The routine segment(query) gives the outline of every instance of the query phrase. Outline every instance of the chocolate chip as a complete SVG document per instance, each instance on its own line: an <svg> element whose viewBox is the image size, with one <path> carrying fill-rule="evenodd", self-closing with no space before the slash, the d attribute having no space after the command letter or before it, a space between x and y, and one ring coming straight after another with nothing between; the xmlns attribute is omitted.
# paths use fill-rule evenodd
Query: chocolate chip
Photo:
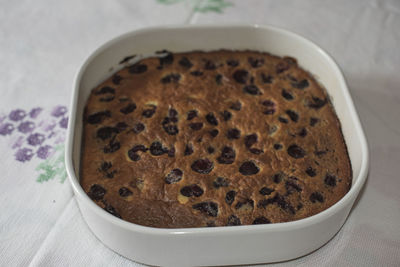
<svg viewBox="0 0 400 267"><path fill-rule="evenodd" d="M301 186L297 184L297 183L292 180L287 180L285 183L285 187L289 195L290 194L294 192L294 191L301 192L302 190Z"/></svg>
<svg viewBox="0 0 400 267"><path fill-rule="evenodd" d="M108 171L112 166L112 163L110 162L102 162L101 167L100 165L100 170L106 172L104 171Z"/></svg>
<svg viewBox="0 0 400 267"><path fill-rule="evenodd" d="M115 126L116 131L119 133L125 130L128 126L125 122L118 122Z"/></svg>
<svg viewBox="0 0 400 267"><path fill-rule="evenodd" d="M128 152L128 157L133 161L137 161L141 159L141 157L136 153L140 151L142 152L146 152L148 149L143 145L135 145L135 146L131 148Z"/></svg>
<svg viewBox="0 0 400 267"><path fill-rule="evenodd" d="M233 74L233 79L238 83L242 84L246 84L246 83L250 77L248 72L247 70L239 69L240 70L236 70Z"/></svg>
<svg viewBox="0 0 400 267"><path fill-rule="evenodd" d="M105 146L103 150L105 154L106 153L112 153L120 149L120 143L115 141L115 135L110 141L108 145Z"/></svg>
<svg viewBox="0 0 400 267"><path fill-rule="evenodd" d="M115 74L112 78L112 83L116 85L119 85L120 83L123 79L122 77L116 74L116 76Z"/></svg>
<svg viewBox="0 0 400 267"><path fill-rule="evenodd" d="M285 123L285 124L289 122L288 119L285 118L280 116L279 118L278 116L278 120L283 123Z"/></svg>
<svg viewBox="0 0 400 267"><path fill-rule="evenodd" d="M318 118L311 117L310 120L310 126L313 126L320 121L319 120Z"/></svg>
<svg viewBox="0 0 400 267"><path fill-rule="evenodd" d="M250 148L249 151L253 154L258 155L264 152L263 150L255 148Z"/></svg>
<svg viewBox="0 0 400 267"><path fill-rule="evenodd" d="M270 195L271 193L275 191L276 190L266 187L264 187L260 189L259 193L262 195L267 196L265 195Z"/></svg>
<svg viewBox="0 0 400 267"><path fill-rule="evenodd" d="M190 72L191 75L198 77L198 76L202 76L203 74L203 72L197 70L195 71Z"/></svg>
<svg viewBox="0 0 400 267"><path fill-rule="evenodd" d="M239 171L241 174L246 176L251 175L257 174L260 170L258 166L252 161L244 161L239 168Z"/></svg>
<svg viewBox="0 0 400 267"><path fill-rule="evenodd" d="M306 155L306 153L302 148L297 145L293 144L288 147L287 152L290 156L297 159L302 158Z"/></svg>
<svg viewBox="0 0 400 267"><path fill-rule="evenodd" d="M195 123L190 123L189 126L191 129L196 130L196 131L201 129L203 127L203 123L202 122L199 122Z"/></svg>
<svg viewBox="0 0 400 267"><path fill-rule="evenodd" d="M276 66L276 73L278 73L278 74L283 72L289 69L290 68L289 64L288 64L285 62L279 62Z"/></svg>
<svg viewBox="0 0 400 267"><path fill-rule="evenodd" d="M226 193L225 200L228 205L230 205L234 202L236 194L236 192L232 190L230 191L229 191Z"/></svg>
<svg viewBox="0 0 400 267"><path fill-rule="evenodd" d="M235 128L231 129L229 129L226 134L227 138L231 140L234 139L238 139L240 138L240 134L241 134L240 130L239 130Z"/></svg>
<svg viewBox="0 0 400 267"><path fill-rule="evenodd" d="M167 149L162 146L161 142L158 141L154 141L150 146L150 153L155 156L159 156L164 154L167 153Z"/></svg>
<svg viewBox="0 0 400 267"><path fill-rule="evenodd" d="M299 118L298 114L296 114L298 113L292 110L286 110L286 113L293 122L297 122Z"/></svg>
<svg viewBox="0 0 400 267"><path fill-rule="evenodd" d="M322 194L318 192L313 192L310 196L309 198L312 203L314 203L318 202L322 203L324 202L324 198Z"/></svg>
<svg viewBox="0 0 400 267"><path fill-rule="evenodd" d="M100 123L107 117L111 117L111 112L107 110L105 111L103 111L92 114L87 117L87 122L90 124L96 124Z"/></svg>
<svg viewBox="0 0 400 267"><path fill-rule="evenodd" d="M179 129L178 128L176 125L163 125L163 129L167 132L167 134L171 135L175 135L179 133Z"/></svg>
<svg viewBox="0 0 400 267"><path fill-rule="evenodd" d="M230 109L237 111L240 111L242 106L240 102L238 101L233 103L232 103L230 107Z"/></svg>
<svg viewBox="0 0 400 267"><path fill-rule="evenodd" d="M253 222L252 224L254 225L263 224L267 224L271 223L269 219L268 219L263 216L259 217L257 217Z"/></svg>
<svg viewBox="0 0 400 267"><path fill-rule="evenodd" d="M281 144L277 143L273 145L273 146L275 150L279 150L282 149L283 146Z"/></svg>
<svg viewBox="0 0 400 267"><path fill-rule="evenodd" d="M151 118L155 113L156 111L156 107L155 105L151 105L151 108L147 109L146 109L142 112L142 116L147 118Z"/></svg>
<svg viewBox="0 0 400 267"><path fill-rule="evenodd" d="M180 192L183 196L190 197L194 196L195 197L201 197L199 196L203 195L204 191L202 188L195 184L187 186L181 188Z"/></svg>
<svg viewBox="0 0 400 267"><path fill-rule="evenodd" d="M298 82L291 83L292 86L299 89L304 89L309 86L309 84L308 80L304 79Z"/></svg>
<svg viewBox="0 0 400 267"><path fill-rule="evenodd" d="M198 210L207 215L213 217L217 217L218 213L218 204L214 202L202 202L195 204L191 207L194 207L192 208Z"/></svg>
<svg viewBox="0 0 400 267"><path fill-rule="evenodd" d="M102 140L105 140L110 138L114 135L112 134L118 133L118 131L117 129L113 127L106 126L97 130L96 137Z"/></svg>
<svg viewBox="0 0 400 267"><path fill-rule="evenodd" d="M171 172L166 175L165 180L166 183L169 184L177 183L178 182L182 179L183 173L181 170L176 168L176 169L171 170Z"/></svg>
<svg viewBox="0 0 400 267"><path fill-rule="evenodd" d="M259 207L267 208L265 207L271 204L275 204L279 206L280 208L293 214L295 214L295 210L292 205L289 204L285 199L285 198L278 193L273 198L265 199L261 200L258 204L258 208Z"/></svg>
<svg viewBox="0 0 400 267"><path fill-rule="evenodd" d="M274 174L272 178L274 183L278 183L277 184L281 182L285 176L283 173L279 172L279 173Z"/></svg>
<svg viewBox="0 0 400 267"><path fill-rule="evenodd" d="M131 151L133 150L129 150L128 153L128 157L133 161L139 161L141 159L140 155L136 154L138 153Z"/></svg>
<svg viewBox="0 0 400 267"><path fill-rule="evenodd" d="M190 110L187 114L187 120L191 120L196 117L198 116L198 114L196 110Z"/></svg>
<svg viewBox="0 0 400 267"><path fill-rule="evenodd" d="M325 177L324 181L326 185L333 187L335 187L337 183L337 178L333 175L327 174Z"/></svg>
<svg viewBox="0 0 400 267"><path fill-rule="evenodd" d="M273 108L271 109L267 109L263 111L263 114L267 115L271 115L275 113L275 109Z"/></svg>
<svg viewBox="0 0 400 267"><path fill-rule="evenodd" d="M204 67L206 70L215 70L217 68L214 62L210 61L211 60L206 60Z"/></svg>
<svg viewBox="0 0 400 267"><path fill-rule="evenodd" d="M218 124L218 122L216 118L213 113L208 113L206 116L206 118L207 122L211 124L212 125L213 125L217 126Z"/></svg>
<svg viewBox="0 0 400 267"><path fill-rule="evenodd" d="M218 188L223 187L228 187L229 185L229 180L225 178L221 177L217 177L213 182L213 186L218 189Z"/></svg>
<svg viewBox="0 0 400 267"><path fill-rule="evenodd" d="M214 147L211 147L211 146L207 148L207 152L210 154L213 154L215 151Z"/></svg>
<svg viewBox="0 0 400 267"><path fill-rule="evenodd" d="M121 187L118 192L120 193L118 194L122 197L127 197L133 194L133 193L129 188L125 187Z"/></svg>
<svg viewBox="0 0 400 267"><path fill-rule="evenodd" d="M305 137L307 135L307 131L306 128L302 128L298 133L299 136L301 137Z"/></svg>
<svg viewBox="0 0 400 267"><path fill-rule="evenodd" d="M218 163L223 164L231 164L234 162L236 154L234 149L232 147L226 146L221 150L221 154L217 159Z"/></svg>
<svg viewBox="0 0 400 267"><path fill-rule="evenodd" d="M264 63L264 59L262 58L255 58L249 57L248 60L249 64L254 68L257 68L263 65Z"/></svg>
<svg viewBox="0 0 400 267"><path fill-rule="evenodd" d="M250 84L252 85L247 85L243 87L243 91L248 94L253 95L260 95L262 94L258 87L254 85Z"/></svg>
<svg viewBox="0 0 400 267"><path fill-rule="evenodd" d="M133 146L131 150L134 152L139 152L137 151L145 152L149 149L147 148L143 145L136 145L134 146Z"/></svg>
<svg viewBox="0 0 400 267"><path fill-rule="evenodd" d="M118 213L114 207L107 203L105 206L104 210L105 210L109 213L119 218L121 218L120 214Z"/></svg>
<svg viewBox="0 0 400 267"><path fill-rule="evenodd" d="M189 143L188 145L186 145L184 153L185 156L190 155L194 152L192 147Z"/></svg>
<svg viewBox="0 0 400 267"><path fill-rule="evenodd" d="M263 73L261 75L262 82L267 84L271 84L273 81L273 77L271 75L267 75Z"/></svg>
<svg viewBox="0 0 400 267"><path fill-rule="evenodd" d="M172 53L165 50L164 50L160 52L165 53L165 55L160 57L159 58L159 62L161 66L168 65L172 64L174 59L174 58Z"/></svg>
<svg viewBox="0 0 400 267"><path fill-rule="evenodd" d="M176 83L181 79L181 75L178 73L172 73L170 74L169 74L165 76L161 79L161 82L164 84L175 82Z"/></svg>
<svg viewBox="0 0 400 267"><path fill-rule="evenodd" d="M244 141L245 146L248 148L249 148L256 143L257 143L258 139L258 138L257 134L253 133L255 134L252 134L245 136Z"/></svg>
<svg viewBox="0 0 400 267"><path fill-rule="evenodd" d="M199 159L193 162L191 166L191 169L196 172L202 174L207 174L211 172L213 170L214 166L213 162L205 158L203 159Z"/></svg>
<svg viewBox="0 0 400 267"><path fill-rule="evenodd" d="M147 65L139 63L133 65L128 68L129 73L134 74L139 74L143 73L147 71Z"/></svg>
<svg viewBox="0 0 400 267"><path fill-rule="evenodd" d="M105 86L103 87L99 90L96 93L95 91L95 95L110 94L115 94L115 89L109 86Z"/></svg>
<svg viewBox="0 0 400 267"><path fill-rule="evenodd" d="M312 97L312 102L309 102L308 105L310 108L317 109L317 110L321 108L326 105L327 101L327 99L321 99L317 97L312 96L314 97Z"/></svg>
<svg viewBox="0 0 400 267"><path fill-rule="evenodd" d="M217 136L219 132L217 129L212 129L214 130L209 131L209 134L212 136L210 137L214 137L213 138Z"/></svg>
<svg viewBox="0 0 400 267"><path fill-rule="evenodd" d="M232 115L232 113L226 110L224 110L221 114L223 117L224 121L227 121L231 119Z"/></svg>
<svg viewBox="0 0 400 267"><path fill-rule="evenodd" d="M172 108L171 107L168 111L168 116L171 118L176 118L178 115L178 111L176 109ZM177 122L176 120L175 122Z"/></svg>
<svg viewBox="0 0 400 267"><path fill-rule="evenodd" d="M221 74L217 74L215 77L215 80L217 85L221 85L222 84L222 80L223 76Z"/></svg>
<svg viewBox="0 0 400 267"><path fill-rule="evenodd" d="M286 100L290 100L289 101L294 99L293 95L284 89L282 91L282 95Z"/></svg>
<svg viewBox="0 0 400 267"><path fill-rule="evenodd" d="M192 67L193 65L190 60L186 57L182 57L179 61L178 63L180 63L178 64L185 68L189 68L188 69Z"/></svg>
<svg viewBox="0 0 400 267"><path fill-rule="evenodd" d="M316 175L316 171L317 170L313 169L311 166L307 168L305 172L311 177L315 177Z"/></svg>
<svg viewBox="0 0 400 267"><path fill-rule="evenodd" d="M120 112L126 115L127 114L128 114L132 112L136 109L136 105L135 103L131 103L129 104L123 108L120 109Z"/></svg>
<svg viewBox="0 0 400 267"><path fill-rule="evenodd" d="M88 196L93 200L98 201L102 199L106 193L106 189L104 189L101 185L95 184L93 184L90 188L89 193L88 191Z"/></svg>
<svg viewBox="0 0 400 267"><path fill-rule="evenodd" d="M241 222L239 218L235 215L230 215L228 218L227 224L225 225L230 226L236 226L241 225Z"/></svg>
<svg viewBox="0 0 400 267"><path fill-rule="evenodd" d="M239 65L239 61L234 59L228 59L226 62L228 66L235 67Z"/></svg>
<svg viewBox="0 0 400 267"><path fill-rule="evenodd" d="M145 125L139 122L140 123L138 123L134 125L132 131L133 129L133 132L137 134L141 132L145 129Z"/></svg>

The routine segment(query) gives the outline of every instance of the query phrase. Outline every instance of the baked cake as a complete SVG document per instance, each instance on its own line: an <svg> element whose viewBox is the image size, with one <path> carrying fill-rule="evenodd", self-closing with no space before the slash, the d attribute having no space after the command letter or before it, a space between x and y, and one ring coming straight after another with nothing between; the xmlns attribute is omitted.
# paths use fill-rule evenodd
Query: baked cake
<svg viewBox="0 0 400 267"><path fill-rule="evenodd" d="M287 222L311 216L328 208L342 198L350 188L352 179L351 166L339 121L325 91L308 72L299 67L295 59L251 51L221 51L210 52L171 53L163 50L155 57L143 59L119 71L92 91L85 108L81 171L81 185L91 199L108 212L127 221L146 226L165 228L175 228L242 225Z"/></svg>

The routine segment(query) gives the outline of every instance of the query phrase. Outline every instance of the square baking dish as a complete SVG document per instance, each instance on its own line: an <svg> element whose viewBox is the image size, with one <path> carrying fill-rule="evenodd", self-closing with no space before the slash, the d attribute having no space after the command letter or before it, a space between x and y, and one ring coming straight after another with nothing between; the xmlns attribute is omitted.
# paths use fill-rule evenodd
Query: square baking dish
<svg viewBox="0 0 400 267"><path fill-rule="evenodd" d="M250 25L231 25L227 26L176 26L151 28L127 33L104 44L85 60L74 81L66 150L66 168L82 215L90 228L100 241L116 252L132 260L151 265L174 266L188 266L250 264L264 263L288 260L302 256L316 250L330 240L339 230L344 223L367 177L369 161L367 144L365 136L342 73L332 58L315 44L298 35L288 31L270 26ZM166 229L147 227L124 221L108 213L95 204L82 189L79 182L79 174L82 132L83 126L82 120L85 103L92 89L124 66L120 61L130 55L153 55L155 51L165 50L176 52L183 52L197 50L209 51L222 49L235 50L253 50L267 52L281 56L290 56L296 58L300 66L312 73L317 80L326 88L341 123L343 134L347 145L353 172L352 186L349 192L337 203L323 212L307 218L292 222L272 224L226 227Z"/></svg>

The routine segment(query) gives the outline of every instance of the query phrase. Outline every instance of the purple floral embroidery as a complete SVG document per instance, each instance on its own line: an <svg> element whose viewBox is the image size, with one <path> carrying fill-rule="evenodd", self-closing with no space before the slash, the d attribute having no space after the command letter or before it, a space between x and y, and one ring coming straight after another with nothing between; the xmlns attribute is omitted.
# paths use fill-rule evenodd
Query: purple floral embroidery
<svg viewBox="0 0 400 267"><path fill-rule="evenodd" d="M29 121L24 121L26 122L22 122L18 127L18 131L22 133L27 133L32 132L35 127L35 124L33 122Z"/></svg>
<svg viewBox="0 0 400 267"><path fill-rule="evenodd" d="M4 135L9 135L13 132L14 128L14 126L13 125L9 123L4 123L6 124L1 124L0 127L0 135L6 136Z"/></svg>
<svg viewBox="0 0 400 267"><path fill-rule="evenodd" d="M16 160L23 162L29 161L32 157L34 155L32 149L26 148L20 148L22 149L18 149L15 155Z"/></svg>
<svg viewBox="0 0 400 267"><path fill-rule="evenodd" d="M51 114L52 116L56 117L60 117L64 115L66 113L67 109L65 106L58 106L54 108Z"/></svg>
<svg viewBox="0 0 400 267"><path fill-rule="evenodd" d="M47 145L40 147L37 151L37 153L36 151L37 157L38 157L42 159L47 159L53 152L53 150L51 146Z"/></svg>
<svg viewBox="0 0 400 267"><path fill-rule="evenodd" d="M68 117L64 117L64 119L63 117L59 123L60 127L66 129L67 129L68 125Z"/></svg>
<svg viewBox="0 0 400 267"><path fill-rule="evenodd" d="M17 108L13 110L7 115L0 115L0 136L8 136L11 149L15 150L15 158L17 161L24 162L32 160L35 157L39 159L46 160L53 155L56 147L62 147L57 150L62 154L63 146L65 139L65 130L68 124L67 109L65 106L58 105L49 111L44 112L43 108L39 107L34 108L27 112L22 109Z"/></svg>
<svg viewBox="0 0 400 267"><path fill-rule="evenodd" d="M45 138L46 137L42 134L38 133L36 133L29 135L29 137L27 138L28 144L29 144L33 146L41 145L43 142Z"/></svg>
<svg viewBox="0 0 400 267"><path fill-rule="evenodd" d="M30 112L29 114L32 119L34 119L41 113L42 109L43 108L38 107L37 108L33 108Z"/></svg>
<svg viewBox="0 0 400 267"><path fill-rule="evenodd" d="M20 109L16 109L16 110L11 111L9 115L9 119L13 121L19 121L23 119L27 115L25 111Z"/></svg>

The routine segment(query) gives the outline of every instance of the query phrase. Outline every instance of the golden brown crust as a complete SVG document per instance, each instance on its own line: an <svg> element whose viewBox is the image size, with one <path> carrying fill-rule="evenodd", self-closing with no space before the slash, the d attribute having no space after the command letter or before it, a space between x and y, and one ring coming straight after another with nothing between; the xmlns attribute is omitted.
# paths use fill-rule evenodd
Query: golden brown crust
<svg viewBox="0 0 400 267"><path fill-rule="evenodd" d="M93 90L87 103L84 121L84 144L81 165L81 183L84 189L96 203L111 213L128 221L147 226L171 228L213 226L292 221L310 216L328 208L344 196L351 186L351 168L339 122L325 92L318 83L291 58L280 58L269 54L249 51L218 51L168 54L163 59L149 58L122 70ZM214 138L216 128L219 132Z"/></svg>

